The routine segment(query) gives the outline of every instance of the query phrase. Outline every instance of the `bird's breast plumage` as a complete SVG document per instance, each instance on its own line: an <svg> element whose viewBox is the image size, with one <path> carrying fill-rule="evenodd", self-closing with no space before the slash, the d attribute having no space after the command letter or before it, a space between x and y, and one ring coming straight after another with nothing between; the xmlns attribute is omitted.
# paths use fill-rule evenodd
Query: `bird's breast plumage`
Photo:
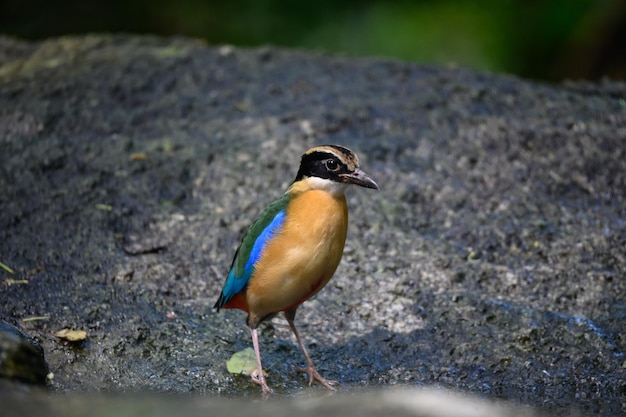
<svg viewBox="0 0 626 417"><path fill-rule="evenodd" d="M315 294L326 285L334 273L342 257L347 232L348 216L347 204L344 195L333 195L322 190L313 189L298 193L291 198L286 208L281 227L266 243L254 266L254 270L245 290L245 296L251 321L262 320L265 316L281 311L292 309Z"/></svg>

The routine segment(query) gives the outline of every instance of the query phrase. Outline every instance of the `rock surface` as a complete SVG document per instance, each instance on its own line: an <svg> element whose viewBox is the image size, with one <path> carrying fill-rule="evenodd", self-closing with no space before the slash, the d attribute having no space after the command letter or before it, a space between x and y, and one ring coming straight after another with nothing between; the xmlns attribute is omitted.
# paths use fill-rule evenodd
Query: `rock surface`
<svg viewBox="0 0 626 417"><path fill-rule="evenodd" d="M167 391L259 398L259 390L246 377L229 375L224 364L231 354L251 344L241 311L211 312L241 234L261 209L286 189L296 172L301 153L317 143L339 143L353 148L382 191L350 190L351 222L345 256L330 286L302 307L296 320L323 375L341 381L339 403L368 387L439 387L570 414L572 409L601 416L624 412L626 393L626 85L618 82L538 84L507 76L373 59L366 60L268 48L250 50L208 46L193 40L119 36L83 36L28 43L0 37L0 261L14 271L1 270L0 316L39 339L54 377L51 389L64 392L117 391ZM318 392L292 370L303 361L284 321L276 319L261 330L262 352L277 399ZM88 331L85 342L68 342L52 335L63 328Z"/></svg>

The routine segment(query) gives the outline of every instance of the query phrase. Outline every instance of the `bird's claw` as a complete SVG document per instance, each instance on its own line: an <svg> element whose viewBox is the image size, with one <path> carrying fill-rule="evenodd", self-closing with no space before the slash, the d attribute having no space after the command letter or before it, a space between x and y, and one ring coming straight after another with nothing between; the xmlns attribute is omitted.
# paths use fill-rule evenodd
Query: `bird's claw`
<svg viewBox="0 0 626 417"><path fill-rule="evenodd" d="M267 385L265 376L261 373L255 372L251 375L251 380L256 384L261 386L264 395L267 395L273 393L273 390Z"/></svg>
<svg viewBox="0 0 626 417"><path fill-rule="evenodd" d="M326 388L332 391L336 391L336 388L332 387L335 385L338 385L338 381L332 380L328 380L321 376L313 365L309 365L305 368L296 367L295 369L299 373L305 373L309 375L309 385L310 387L315 379Z"/></svg>

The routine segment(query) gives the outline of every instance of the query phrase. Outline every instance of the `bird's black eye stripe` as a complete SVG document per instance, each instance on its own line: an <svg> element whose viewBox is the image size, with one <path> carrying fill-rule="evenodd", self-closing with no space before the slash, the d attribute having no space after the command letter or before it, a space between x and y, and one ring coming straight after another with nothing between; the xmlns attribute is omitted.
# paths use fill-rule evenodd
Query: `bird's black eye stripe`
<svg viewBox="0 0 626 417"><path fill-rule="evenodd" d="M341 182L338 175L342 173L346 173L350 170L348 166L340 157L329 152L317 151L304 154L302 158L300 168L296 177L295 181L298 181L305 177L316 177L329 179Z"/></svg>

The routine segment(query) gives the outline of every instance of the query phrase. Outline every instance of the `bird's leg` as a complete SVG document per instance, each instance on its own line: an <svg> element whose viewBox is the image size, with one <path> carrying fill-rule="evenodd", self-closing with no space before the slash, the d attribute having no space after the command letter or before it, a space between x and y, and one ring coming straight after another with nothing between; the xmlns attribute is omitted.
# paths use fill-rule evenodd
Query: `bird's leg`
<svg viewBox="0 0 626 417"><path fill-rule="evenodd" d="M332 386L338 384L338 382L333 380L328 380L321 376L318 372L310 357L294 324L295 310L291 310L284 313L286 319L291 329L294 334L307 363L307 368L302 368L296 367L296 371L299 373L307 373L309 376L309 386L316 380L325 387L330 390L335 391L336 389Z"/></svg>
<svg viewBox="0 0 626 417"><path fill-rule="evenodd" d="M258 339L258 335L257 328L250 327L252 337L253 345L256 357L257 364L257 368L258 376L251 376L251 380L255 383L261 386L264 394L268 394L272 392L271 388L267 385L265 377L262 368L260 352Z"/></svg>

